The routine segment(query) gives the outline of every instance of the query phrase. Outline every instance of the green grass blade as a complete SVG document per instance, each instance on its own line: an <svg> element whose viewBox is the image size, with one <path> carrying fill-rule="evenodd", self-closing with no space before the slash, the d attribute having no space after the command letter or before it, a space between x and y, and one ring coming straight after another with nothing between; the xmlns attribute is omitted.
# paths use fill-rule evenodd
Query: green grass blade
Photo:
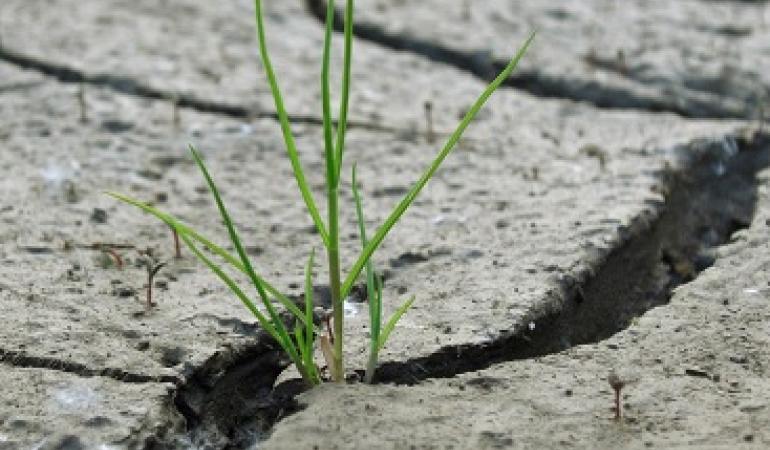
<svg viewBox="0 0 770 450"><path fill-rule="evenodd" d="M219 193L218 189L206 167L198 151L191 145L190 150L196 163L201 171L214 198L222 219L227 229L231 241L237 253L246 272L269 311L272 307L266 292L260 280L257 276L241 242L230 216ZM272 316L274 311L270 311Z"/></svg>
<svg viewBox="0 0 770 450"><path fill-rule="evenodd" d="M312 386L320 383L320 378L317 373L316 367L313 361L313 342L312 337L309 338L304 335L303 327L299 324L295 327L294 334L299 350L302 366L297 366L303 376Z"/></svg>
<svg viewBox="0 0 770 450"><path fill-rule="evenodd" d="M380 278L375 276L374 266L370 257L365 266L367 295L369 302L370 334L370 345L369 356L365 373L365 383L372 383L378 362L380 345L379 341L381 329L382 312L382 284ZM357 186L356 165L354 164L352 168L352 189L355 202L357 219L361 241L362 249L366 247L367 241L361 196Z"/></svg>
<svg viewBox="0 0 770 450"><path fill-rule="evenodd" d="M268 309L271 320L269 320L257 309L255 304L246 296L236 283L198 249L187 235L180 233L180 237L191 252L215 273L255 316L260 324L278 343L289 356L304 379L308 381L311 385L318 384L318 380L317 373L314 377L315 366L311 367L312 371L308 370L304 363L304 359L301 354L302 347L298 350L288 333L279 315L271 308ZM297 345L303 345L299 340ZM298 327L300 331L303 329Z"/></svg>
<svg viewBox="0 0 770 450"><path fill-rule="evenodd" d="M317 375L313 361L313 342L312 337L306 337L302 326L297 324L294 331L295 338L298 346L303 369L307 375L308 381L312 384L318 384L320 380Z"/></svg>
<svg viewBox="0 0 770 450"><path fill-rule="evenodd" d="M136 207L156 217L170 227L176 230L179 235L186 235L206 247L233 267L245 274L246 270L238 259L233 256L227 251L187 226L174 217L155 208L145 203L118 193L112 192L105 193L123 202ZM295 316L299 318L304 322L303 314L299 308L276 288L265 280L261 278L259 278L264 288Z"/></svg>
<svg viewBox="0 0 770 450"><path fill-rule="evenodd" d="M381 278L378 276L367 274L367 287L370 292L370 315L377 319L372 319L372 324L370 332L370 352L365 373L364 381L370 384L373 382L375 373L378 365L379 353L382 346L380 342L380 331L382 311L382 288L383 284ZM371 312L373 308L377 308L375 312ZM371 294L372 290L375 294ZM373 286L371 289L369 286Z"/></svg>
<svg viewBox="0 0 770 450"><path fill-rule="evenodd" d="M311 384L317 384L304 366L303 361L290 337L287 332L280 317L276 314L274 310L269 310L271 321L260 312L256 306L243 292L234 281L196 247L188 235L180 233L179 236L192 253L215 273L255 316L260 324L278 343L289 356L292 361L297 367L302 376Z"/></svg>
<svg viewBox="0 0 770 450"><path fill-rule="evenodd" d="M335 151L333 145L333 132L330 95L329 71L331 52L331 46L334 17L334 0L327 0L327 8L322 60L321 80L322 94L322 113L325 148L325 155L327 167L327 184L330 186L337 186L337 164L335 161Z"/></svg>
<svg viewBox="0 0 770 450"><path fill-rule="evenodd" d="M378 349L382 349L386 343L391 333L400 319L405 314L415 301L415 297L413 296L398 308L391 317L383 329L378 342Z"/></svg>
<svg viewBox="0 0 770 450"><path fill-rule="evenodd" d="M262 327L280 343L279 335L272 324L248 297L243 292L238 286L225 272L198 249L188 236L180 233L180 237L193 254L207 266L210 270L216 274L241 301L251 313L255 316Z"/></svg>
<svg viewBox="0 0 770 450"><path fill-rule="evenodd" d="M200 156L196 150L191 145L190 149L196 162L204 176L211 192L214 197L221 216L227 228L231 240L234 245L248 276L257 290L267 311L272 320L277 333L285 344L285 349L305 378L308 377L301 358L292 342L288 332L274 307L254 270L236 231L230 216L223 202L216 186ZM298 319L304 322L304 318L301 314Z"/></svg>
<svg viewBox="0 0 770 450"><path fill-rule="evenodd" d="M299 158L287 113L284 106L282 97L269 55L265 36L261 0L255 0L255 12L260 53L274 100L287 151L298 186L309 213L325 245L329 245L328 233L319 213L305 177Z"/></svg>
<svg viewBox="0 0 770 450"><path fill-rule="evenodd" d="M267 294L262 278L258 276L254 270L237 233L229 214L225 207L217 188L198 152L191 145L190 149L196 162L203 174L215 200L221 216L227 228L231 240L240 258L244 271L251 280L258 292L265 306L268 310L271 316L277 315L271 302ZM292 304L287 309L301 321L304 322L304 316L294 304L287 299L285 304Z"/></svg>
<svg viewBox="0 0 770 450"><path fill-rule="evenodd" d="M432 163L415 184L391 213L369 242L352 267L342 286L341 294L343 298L347 295L367 262L371 256L427 183L433 176L444 160L455 146L470 123L495 90L508 78L526 52L535 36L533 32L514 57L498 76L490 83L466 114Z"/></svg>
<svg viewBox="0 0 770 450"><path fill-rule="evenodd" d="M376 348L376 343L380 332L381 322L381 294L378 297L373 264L370 257L365 266L366 276L367 295L369 300L370 326L371 337L373 344L373 348ZM355 202L356 213L362 249L366 248L367 241L361 197L357 187L356 166L355 163L352 168L352 189Z"/></svg>
<svg viewBox="0 0 770 450"><path fill-rule="evenodd" d="M305 343L303 327L298 324L295 327L294 332L295 338L303 364L305 363L306 355L306 347Z"/></svg>
<svg viewBox="0 0 770 450"><path fill-rule="evenodd" d="M315 367L312 359L313 351L314 332L313 323L313 309L314 305L312 279L312 270L314 261L315 251L313 248L310 255L305 271L305 334L307 338L307 359L305 365Z"/></svg>
<svg viewBox="0 0 770 450"><path fill-rule="evenodd" d="M344 51L342 85L342 89L338 121L336 146L335 153L337 180L340 177L345 143L349 102L352 59L352 45L354 2L353 0L347 0L344 19Z"/></svg>

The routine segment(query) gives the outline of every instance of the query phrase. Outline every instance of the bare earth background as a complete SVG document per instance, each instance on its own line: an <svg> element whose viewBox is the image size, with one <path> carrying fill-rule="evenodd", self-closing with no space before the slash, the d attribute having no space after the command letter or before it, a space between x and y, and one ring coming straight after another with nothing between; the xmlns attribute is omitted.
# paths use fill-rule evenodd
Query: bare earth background
<svg viewBox="0 0 770 450"><path fill-rule="evenodd" d="M150 201L223 243L227 239L204 183L185 150L190 142L203 152L261 273L298 300L309 249L322 250L295 186L256 48L251 1L206 2L189 0L2 0L0 7L0 199L0 449L349 448L767 448L770 444L770 243L770 139L764 124L770 114L770 5L763 1L655 0L517 1L359 0L357 10L352 109L343 190L343 266L352 264L358 246L348 165L357 162L369 228L376 227L419 175L464 111L533 29L540 33L520 69L492 99L428 188L384 244L375 261L385 276L386 315L411 294L418 299L384 349L378 385L327 385L302 394L284 357L240 304L188 251L176 260L170 231L157 221L102 194L109 189ZM269 41L306 170L320 201L323 179L319 73L322 0L265 1ZM350 300L348 361L351 371L365 367L368 311L364 297ZM154 282L156 308L145 307L147 277L140 251L167 263ZM614 371L624 380L622 420L616 420L608 375ZM324 258L317 258L317 294L324 295ZM337 73L342 61L341 35L335 35L333 62ZM431 103L433 130L426 124L425 103Z"/></svg>

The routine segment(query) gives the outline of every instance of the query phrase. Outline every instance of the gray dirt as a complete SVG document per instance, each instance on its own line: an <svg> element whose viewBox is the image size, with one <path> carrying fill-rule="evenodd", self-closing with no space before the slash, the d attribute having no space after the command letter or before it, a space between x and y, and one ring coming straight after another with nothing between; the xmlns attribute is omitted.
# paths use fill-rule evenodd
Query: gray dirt
<svg viewBox="0 0 770 450"><path fill-rule="evenodd" d="M115 190L154 203L222 243L228 240L211 198L184 147L193 143L204 155L261 274L299 299L308 251L322 247L297 192L256 48L251 2L4 0L0 6L0 169L0 303L3 309L0 347L0 448L408 448L763 448L770 445L767 371L770 280L766 274L770 143L758 118L766 114L767 6L761 2L522 2L480 1L466 18L461 2L360 1L347 161L357 163L369 229L376 227L415 180L486 82L481 66L494 69L535 26L540 32L520 71L493 98L418 201L384 243L374 262L385 275L385 314L413 294L417 300L383 351L379 385L325 385L302 395L286 359L237 300L185 249L178 260L169 228L104 194ZM320 203L324 178L318 71L323 30L309 2L266 2L270 44L310 183ZM368 312L361 296L352 299L346 334L350 373L365 366ZM348 164L343 177L343 267L353 263L358 247ZM614 421L612 390L606 379L613 369L627 385L622 391L623 419ZM152 283L156 307L147 307L147 261L167 263ZM327 264L317 257L316 284L322 295ZM333 67L341 67L341 38L335 37ZM425 102L431 103L433 128L425 123Z"/></svg>

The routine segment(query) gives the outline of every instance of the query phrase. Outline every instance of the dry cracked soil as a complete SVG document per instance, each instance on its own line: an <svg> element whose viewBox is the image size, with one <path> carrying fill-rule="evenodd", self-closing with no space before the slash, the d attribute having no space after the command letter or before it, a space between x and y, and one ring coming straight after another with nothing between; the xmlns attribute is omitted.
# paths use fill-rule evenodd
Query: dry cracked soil
<svg viewBox="0 0 770 450"><path fill-rule="evenodd" d="M304 264L310 249L321 245L295 186L257 50L251 1L137 0L1 0L0 11L0 205L0 449L498 449L770 448L770 153L770 5L764 1L668 0L453 0L359 0L356 15L352 102L346 161L357 163L368 227L376 227L415 180L482 89L533 29L539 34L521 66L490 101L422 195L374 258L384 277L385 314L412 294L417 300L386 345L375 385L355 381L367 358L367 300L360 292L349 299L346 338L351 382L304 390L283 354L236 299L186 249L178 259L169 228L103 194L114 190L154 203L222 243L228 240L215 206L185 147L192 143L203 153L260 272L288 294L301 300ZM264 1L269 42L309 182L319 198L324 188L319 70L324 4L322 0ZM342 180L342 266L353 263L358 243L348 164ZM338 10L332 60L336 87L342 62L341 15ZM328 303L323 257L316 262L317 298ZM147 307L149 261L166 263L151 284L156 306Z"/></svg>

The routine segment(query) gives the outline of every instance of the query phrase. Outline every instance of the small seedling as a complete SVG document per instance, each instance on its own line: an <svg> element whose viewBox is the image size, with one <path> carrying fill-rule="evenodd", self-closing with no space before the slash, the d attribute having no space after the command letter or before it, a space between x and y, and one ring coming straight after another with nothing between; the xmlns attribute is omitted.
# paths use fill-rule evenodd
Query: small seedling
<svg viewBox="0 0 770 450"><path fill-rule="evenodd" d="M593 144L587 144L579 149L579 153L591 158L595 158L599 162L599 166L602 171L605 171L609 157L607 153L604 149L597 145Z"/></svg>
<svg viewBox="0 0 770 450"><path fill-rule="evenodd" d="M150 309L157 304L153 302L153 282L154 278L157 274L166 264L165 262L157 263L150 258L148 258L146 267L148 276L147 289L147 305L148 309Z"/></svg>
<svg viewBox="0 0 770 450"><path fill-rule="evenodd" d="M103 253L104 252L113 258L116 268L120 270L123 268L123 260L119 253L113 248L109 247L110 246L106 246L102 248Z"/></svg>
<svg viewBox="0 0 770 450"><path fill-rule="evenodd" d="M534 32L507 65L486 88L467 112L435 158L408 192L370 237L366 236L361 197L358 192L353 168L353 189L362 249L345 277L340 262L340 237L339 192L341 184L350 94L354 0L347 0L343 16L344 48L340 102L335 128L331 110L330 67L331 44L335 13L334 0L327 0L327 7L321 73L322 115L326 181L327 221L323 220L306 179L299 156L289 118L267 48L261 0L255 0L255 17L260 55L274 101L287 153L300 194L326 251L332 311L327 323L328 335L314 324L311 270L314 257L312 250L305 271L305 306L304 311L259 275L248 257L231 217L199 152L191 146L190 151L203 176L214 199L235 251L234 255L175 218L143 202L115 193L109 193L114 197L150 213L171 227L194 255L222 280L239 300L251 311L263 329L273 337L287 354L304 380L312 386L321 382L318 368L313 360L314 346L317 339L333 381L345 381L344 350L344 302L361 274L365 273L370 312L370 354L366 378L372 381L379 353L399 320L412 304L415 298L408 299L396 310L385 325L381 325L382 303L382 280L376 273L371 258L387 236L454 148L467 128L489 98L508 78L534 39ZM236 270L247 276L258 297L263 309L214 261L201 250L205 248ZM294 321L294 333L285 317L278 313L276 302L283 306ZM151 275L158 270L154 266Z"/></svg>
<svg viewBox="0 0 770 450"><path fill-rule="evenodd" d="M614 392L615 412L615 420L619 421L622 417L621 391L626 384L615 371L611 371L607 379L610 385Z"/></svg>
<svg viewBox="0 0 770 450"><path fill-rule="evenodd" d="M182 255L181 254L181 249L179 237L178 233L175 228L171 227L171 230L174 243L175 254L175 258L177 259L181 259Z"/></svg>

